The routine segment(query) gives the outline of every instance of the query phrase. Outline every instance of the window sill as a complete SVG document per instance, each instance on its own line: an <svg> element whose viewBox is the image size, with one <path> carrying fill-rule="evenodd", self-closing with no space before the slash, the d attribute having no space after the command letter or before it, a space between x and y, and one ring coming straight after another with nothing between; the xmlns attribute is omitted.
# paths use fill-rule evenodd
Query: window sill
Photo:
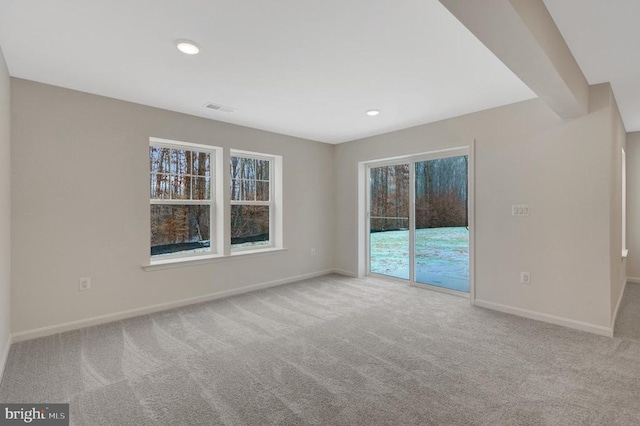
<svg viewBox="0 0 640 426"><path fill-rule="evenodd" d="M198 265L212 263L230 261L270 255L286 252L287 248L266 248L268 249L248 250L238 252L234 252L229 255L206 255L186 257L149 261L151 263L141 266L146 271L152 271Z"/></svg>
<svg viewBox="0 0 640 426"><path fill-rule="evenodd" d="M622 257L623 259L628 257L628 253L629 251L628 249L624 249L623 251L622 249Z"/></svg>

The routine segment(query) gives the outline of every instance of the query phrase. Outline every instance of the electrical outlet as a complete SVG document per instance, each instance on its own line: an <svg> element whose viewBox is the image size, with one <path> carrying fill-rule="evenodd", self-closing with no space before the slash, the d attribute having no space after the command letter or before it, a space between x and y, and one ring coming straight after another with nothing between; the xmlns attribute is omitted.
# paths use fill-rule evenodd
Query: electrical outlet
<svg viewBox="0 0 640 426"><path fill-rule="evenodd" d="M83 277L79 279L79 283L78 288L79 286L79 291L83 291L90 290L91 288L91 278L89 277Z"/></svg>
<svg viewBox="0 0 640 426"><path fill-rule="evenodd" d="M520 275L520 283L525 285L529 285L531 282L531 277L530 272L521 272Z"/></svg>
<svg viewBox="0 0 640 426"><path fill-rule="evenodd" d="M317 249L313 248L311 250L311 255L313 258L316 254L316 250Z"/></svg>

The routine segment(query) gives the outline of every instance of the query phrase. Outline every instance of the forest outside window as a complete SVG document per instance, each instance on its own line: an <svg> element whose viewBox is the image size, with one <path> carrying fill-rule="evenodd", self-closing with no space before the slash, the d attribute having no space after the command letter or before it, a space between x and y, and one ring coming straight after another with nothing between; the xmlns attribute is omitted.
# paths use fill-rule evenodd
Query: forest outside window
<svg viewBox="0 0 640 426"><path fill-rule="evenodd" d="M215 244L210 243L215 240L214 232L215 206L214 202L215 150L211 147L180 142L166 141L151 138L149 152L150 170L150 192L151 258L156 259L214 253Z"/></svg>
<svg viewBox="0 0 640 426"><path fill-rule="evenodd" d="M274 198L274 158L260 154L231 151L230 162L230 189L231 207L230 211L231 233L231 247L233 251L257 249L274 246L274 211L275 207Z"/></svg>

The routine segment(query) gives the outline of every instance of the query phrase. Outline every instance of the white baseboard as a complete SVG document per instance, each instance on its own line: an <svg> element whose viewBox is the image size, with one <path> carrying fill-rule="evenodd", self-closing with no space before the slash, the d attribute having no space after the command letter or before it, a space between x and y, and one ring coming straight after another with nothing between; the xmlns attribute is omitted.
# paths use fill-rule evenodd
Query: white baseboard
<svg viewBox="0 0 640 426"><path fill-rule="evenodd" d="M4 351L3 352L0 356L0 382L1 384L8 357L10 349L10 348L13 342L11 333L10 335L9 333Z"/></svg>
<svg viewBox="0 0 640 426"><path fill-rule="evenodd" d="M606 327L565 318L533 311L500 304L483 300L476 299L474 303L475 306L489 309L523 317L562 326L609 337L613 337L613 331L612 327Z"/></svg>
<svg viewBox="0 0 640 426"><path fill-rule="evenodd" d="M349 277L356 278L357 278L357 275L352 272L340 269L333 269L332 272L337 274Z"/></svg>
<svg viewBox="0 0 640 426"><path fill-rule="evenodd" d="M625 280L623 284L622 289L619 296L612 318L611 328L614 330L617 317L622 300L626 290L626 287L628 280Z"/></svg>
<svg viewBox="0 0 640 426"><path fill-rule="evenodd" d="M12 334L12 342L18 342L43 337L59 333L96 325L112 322L184 306L228 297L253 291L326 275L335 272L332 270L325 270L316 272L295 276L233 289L216 292L205 295L139 308L123 311L50 326L18 332Z"/></svg>
<svg viewBox="0 0 640 426"><path fill-rule="evenodd" d="M627 278L626 282L631 283L633 283L640 284L640 278L636 277L627 277Z"/></svg>

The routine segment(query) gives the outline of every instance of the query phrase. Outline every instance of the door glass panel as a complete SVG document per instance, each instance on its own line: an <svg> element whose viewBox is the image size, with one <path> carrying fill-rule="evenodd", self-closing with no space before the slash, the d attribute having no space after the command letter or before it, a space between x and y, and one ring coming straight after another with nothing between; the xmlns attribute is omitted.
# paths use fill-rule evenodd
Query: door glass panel
<svg viewBox="0 0 640 426"><path fill-rule="evenodd" d="M464 292L469 292L469 241L468 218L468 181L467 177L468 163L468 156L458 156L419 162L415 162L415 282L432 285Z"/></svg>
<svg viewBox="0 0 640 426"><path fill-rule="evenodd" d="M371 272L409 280L410 265L409 252L409 223L410 197L409 164L396 165L370 168L370 175L370 268Z"/></svg>

